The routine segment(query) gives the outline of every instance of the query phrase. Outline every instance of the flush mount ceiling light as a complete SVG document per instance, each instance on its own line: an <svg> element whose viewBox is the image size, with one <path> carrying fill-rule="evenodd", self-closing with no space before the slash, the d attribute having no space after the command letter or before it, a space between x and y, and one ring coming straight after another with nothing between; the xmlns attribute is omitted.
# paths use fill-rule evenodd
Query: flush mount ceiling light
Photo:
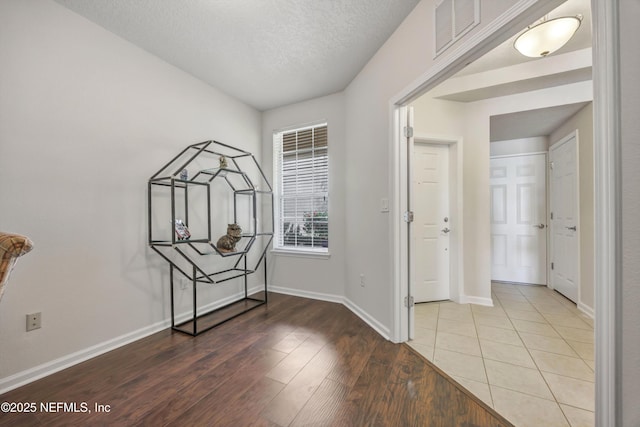
<svg viewBox="0 0 640 427"><path fill-rule="evenodd" d="M542 22L530 27L515 39L514 46L520 53L528 57L544 57L558 50L568 42L580 26L582 19L581 15L556 18L548 20L544 17Z"/></svg>

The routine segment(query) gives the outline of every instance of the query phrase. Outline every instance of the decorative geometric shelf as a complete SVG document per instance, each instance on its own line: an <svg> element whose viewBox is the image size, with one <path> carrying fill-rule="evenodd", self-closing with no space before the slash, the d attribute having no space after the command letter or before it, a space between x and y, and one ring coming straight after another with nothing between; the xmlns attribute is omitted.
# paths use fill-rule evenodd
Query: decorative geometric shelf
<svg viewBox="0 0 640 427"><path fill-rule="evenodd" d="M148 184L148 231L150 247L169 263L170 270L172 329L194 336L267 302L267 250L273 238L273 191L259 164L251 153L217 141L210 140L188 146L150 178ZM197 297L197 283L214 285L239 278L244 279L244 296L203 311L199 309ZM192 314L189 319L177 323L174 300L175 295L174 272L191 281L193 291ZM227 224L237 223L243 230L233 252L226 252L217 247L218 238L226 233ZM264 288L263 299L249 295L247 276L257 271L262 262L264 266ZM229 312L231 317L219 316L203 328L198 330L198 321L217 312ZM190 233L190 238L181 238L175 230L176 219L182 221ZM234 311L233 306L242 308Z"/></svg>

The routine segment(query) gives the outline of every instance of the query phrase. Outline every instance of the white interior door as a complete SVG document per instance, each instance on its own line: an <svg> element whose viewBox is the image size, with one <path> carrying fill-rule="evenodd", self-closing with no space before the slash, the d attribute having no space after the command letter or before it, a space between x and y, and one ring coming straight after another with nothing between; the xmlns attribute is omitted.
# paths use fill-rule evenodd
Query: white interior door
<svg viewBox="0 0 640 427"><path fill-rule="evenodd" d="M445 145L438 145L414 143L413 164L414 238L415 257L414 255L415 281L412 290L416 302L448 300L450 296L449 283L449 235L450 231L449 210L449 147Z"/></svg>
<svg viewBox="0 0 640 427"><path fill-rule="evenodd" d="M578 269L580 251L578 227L579 217L578 172L577 157L577 144L575 134L573 134L553 145L550 150L551 230L551 268L550 273L551 287L576 303L578 299Z"/></svg>
<svg viewBox="0 0 640 427"><path fill-rule="evenodd" d="M490 172L491 218L491 242L492 280L547 285L547 268L546 191L546 154L541 154L491 158Z"/></svg>

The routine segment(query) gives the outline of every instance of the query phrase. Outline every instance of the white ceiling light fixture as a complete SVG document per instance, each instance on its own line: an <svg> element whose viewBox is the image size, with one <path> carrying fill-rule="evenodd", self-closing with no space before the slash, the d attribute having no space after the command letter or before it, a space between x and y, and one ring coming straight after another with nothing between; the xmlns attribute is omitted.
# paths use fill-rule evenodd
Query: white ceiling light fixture
<svg viewBox="0 0 640 427"><path fill-rule="evenodd" d="M561 17L548 20L546 17L539 23L530 27L515 39L514 45L515 49L525 56L535 58L544 57L556 51L565 45L572 37L580 26L582 21L582 15Z"/></svg>

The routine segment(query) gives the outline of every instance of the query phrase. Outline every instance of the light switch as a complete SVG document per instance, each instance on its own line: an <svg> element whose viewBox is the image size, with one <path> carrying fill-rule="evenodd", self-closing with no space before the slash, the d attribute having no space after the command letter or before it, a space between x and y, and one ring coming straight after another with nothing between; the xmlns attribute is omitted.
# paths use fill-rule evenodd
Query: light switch
<svg viewBox="0 0 640 427"><path fill-rule="evenodd" d="M389 212L389 200L386 198L382 198L381 201L381 212L385 213Z"/></svg>

